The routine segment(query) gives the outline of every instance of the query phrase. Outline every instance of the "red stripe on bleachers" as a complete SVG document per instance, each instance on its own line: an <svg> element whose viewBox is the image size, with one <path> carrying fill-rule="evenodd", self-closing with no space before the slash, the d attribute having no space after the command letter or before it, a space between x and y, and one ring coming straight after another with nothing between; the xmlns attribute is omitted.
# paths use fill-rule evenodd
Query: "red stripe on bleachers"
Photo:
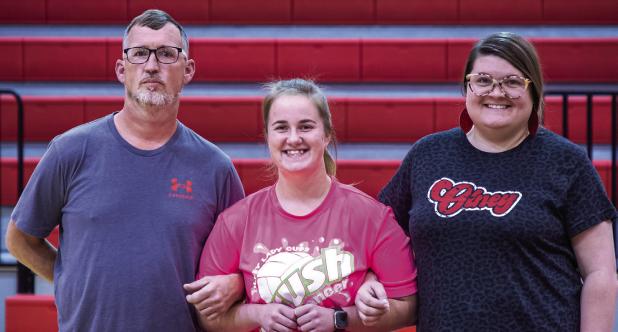
<svg viewBox="0 0 618 332"><path fill-rule="evenodd" d="M618 75L618 61L615 60L615 56L618 55L618 39L592 38L562 39L564 38L531 38L539 54L545 79L554 82L616 82Z"/></svg>
<svg viewBox="0 0 618 332"><path fill-rule="evenodd" d="M195 39L191 41L190 55L196 62L196 72L194 78L197 81L264 81L266 77L272 76L276 71L276 60L275 41L272 39Z"/></svg>
<svg viewBox="0 0 618 332"><path fill-rule="evenodd" d="M510 24L543 24L543 0L518 0L516 4L508 1L467 0L459 0L459 24L504 24L507 22ZM499 12L498 18L494 15Z"/></svg>
<svg viewBox="0 0 618 332"><path fill-rule="evenodd" d="M411 40L405 39L386 39L382 40L362 40L362 66L361 71L363 81L374 82L444 82L448 80L447 73L447 42L443 39L428 39L424 40L418 39Z"/></svg>
<svg viewBox="0 0 618 332"><path fill-rule="evenodd" d="M17 2L7 1L0 2L0 24L44 23L81 24L126 23L143 10L149 8L159 8L167 11L184 24L388 24L490 24L494 25L517 24L584 24L597 25L618 23L618 5L615 0L521 0L515 5L507 1L459 0L342 0L335 1L323 0L269 0L260 2L258 7L252 0L185 0L173 3L162 0L110 0L106 1L92 0L22 0Z"/></svg>
<svg viewBox="0 0 618 332"><path fill-rule="evenodd" d="M254 24L283 24L292 23L292 0L276 0L260 1L258 6L254 0L210 0L210 20L212 23L219 24L249 23ZM201 25L205 22L199 22Z"/></svg>
<svg viewBox="0 0 618 332"><path fill-rule="evenodd" d="M97 38L69 38L55 37L51 38L29 37L23 40L24 66L23 80L28 81L53 81L57 80L68 81L102 81L107 79L108 71L114 68L108 68L106 60L107 49L105 39ZM0 45L4 45L4 39L1 39Z"/></svg>
<svg viewBox="0 0 618 332"><path fill-rule="evenodd" d="M264 38L254 39L243 38L232 39L196 38L191 41L191 57L195 59L197 70L194 81L266 81L281 77L312 77L322 82L455 82L461 79L467 55L476 40L468 38L456 39L441 38L425 39L281 39ZM0 79L16 81L115 81L114 64L122 55L120 38L56 38L24 37L22 43L18 42L19 38L0 37L0 50L11 56L0 61ZM531 38L538 50L546 79L551 82L618 82L618 62L610 55L618 53L618 38ZM19 62L20 53L23 60Z"/></svg>
<svg viewBox="0 0 618 332"><path fill-rule="evenodd" d="M127 11L128 15L123 23L128 23L132 18L137 16L147 9L155 8L160 9L165 11L184 25L192 23L205 24L209 23L211 15L209 0L185 0L179 1L157 0L127 0L128 4Z"/></svg>
<svg viewBox="0 0 618 332"><path fill-rule="evenodd" d="M15 205L18 197L17 192L17 162L16 158L0 158L0 201L0 205L9 206ZM40 158L25 158L24 163L24 171L25 183L30 177L34 169Z"/></svg>
<svg viewBox="0 0 618 332"><path fill-rule="evenodd" d="M417 99L349 99L348 104L348 115L346 120L347 134L347 141L354 142L412 142L435 131L434 116L434 100L430 98L419 98Z"/></svg>
<svg viewBox="0 0 618 332"><path fill-rule="evenodd" d="M543 0L543 24L616 24L618 21L618 2L614 0L597 0L593 1L567 0Z"/></svg>
<svg viewBox="0 0 618 332"><path fill-rule="evenodd" d="M191 128L202 133L208 132L214 138L218 141L235 142L254 142L261 139L261 134L263 130L262 122L260 115L261 99L256 97L248 97L244 98L237 98L232 102L224 98L211 98L208 103L204 103L200 100L196 98L188 100L182 104L182 110L179 114L179 119L184 123L191 124Z"/></svg>
<svg viewBox="0 0 618 332"><path fill-rule="evenodd" d="M341 142L412 142L428 134L458 126L459 114L464 106L463 98L444 97L430 98L363 98L357 97L351 98L333 97L329 100L337 137ZM180 120L201 135L214 142L257 142L263 139L260 96L242 97L192 97L182 97L179 115ZM121 109L123 105L122 97L61 97L23 96L26 126L25 141L49 141L55 136L71 128ZM611 100L609 96L598 96L593 99L593 144L609 144L611 139ZM586 99L582 95L569 98L569 139L577 143L586 143ZM12 96L0 96L0 141L16 141L16 103ZM562 101L560 97L551 96L546 99L545 126L554 132L562 133Z"/></svg>
<svg viewBox="0 0 618 332"><path fill-rule="evenodd" d="M79 23L95 24L108 23L127 23L127 9L128 3L135 0L107 0L103 1L87 0L76 1L72 0L46 0L46 23L58 23L62 24Z"/></svg>
<svg viewBox="0 0 618 332"><path fill-rule="evenodd" d="M374 0L349 0L345 1L319 0L293 0L293 22L300 24L312 23L323 24L370 24L374 22Z"/></svg>
<svg viewBox="0 0 618 332"><path fill-rule="evenodd" d="M24 78L24 56L22 38L14 37L16 38L8 37L7 38L3 38L0 44L0 54L3 54L0 58L0 76L0 80L17 81L22 81Z"/></svg>
<svg viewBox="0 0 618 332"><path fill-rule="evenodd" d="M381 0L376 2L376 20L378 24L453 24L458 22L458 5L457 1L449 0L434 0L430 1L424 0Z"/></svg>
<svg viewBox="0 0 618 332"><path fill-rule="evenodd" d="M381 189L395 173L400 164L400 160L338 160L337 175L341 182L351 184L370 195L375 197ZM275 177L269 167L269 160L263 159L235 159L233 161L247 194L252 193L275 182ZM17 164L15 158L0 158L0 167L2 180L0 205L15 205L17 198L16 180L17 176ZM609 195L611 195L610 187L611 175L611 162L606 160L600 161L595 160L593 163ZM28 180L40 158L27 158L25 162L25 175Z"/></svg>
<svg viewBox="0 0 618 332"><path fill-rule="evenodd" d="M38 24L46 22L46 0L21 0L19 1L0 1L0 23L7 24L26 24L31 23Z"/></svg>
<svg viewBox="0 0 618 332"><path fill-rule="evenodd" d="M360 80L361 56L360 52L361 42L357 39L281 39L277 41L277 71L273 74L277 77L285 78L302 77L312 78L318 81L325 82L355 82Z"/></svg>

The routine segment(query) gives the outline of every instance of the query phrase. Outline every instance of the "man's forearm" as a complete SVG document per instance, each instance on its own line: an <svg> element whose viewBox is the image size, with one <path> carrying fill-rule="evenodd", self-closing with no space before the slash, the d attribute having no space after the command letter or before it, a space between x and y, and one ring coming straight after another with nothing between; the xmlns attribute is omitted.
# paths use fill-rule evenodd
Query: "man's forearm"
<svg viewBox="0 0 618 332"><path fill-rule="evenodd" d="M233 306L224 314L213 320L207 320L204 316L198 315L201 327L207 331L250 331L259 327L260 325L258 319L261 315L260 308L264 304L250 304L238 303Z"/></svg>
<svg viewBox="0 0 618 332"><path fill-rule="evenodd" d="M23 232L16 227L13 221L11 221L7 230L6 243L10 252L16 259L29 268L35 273L47 280L53 283L53 272L55 261L57 257L57 252L55 248L44 239L37 238L29 235Z"/></svg>

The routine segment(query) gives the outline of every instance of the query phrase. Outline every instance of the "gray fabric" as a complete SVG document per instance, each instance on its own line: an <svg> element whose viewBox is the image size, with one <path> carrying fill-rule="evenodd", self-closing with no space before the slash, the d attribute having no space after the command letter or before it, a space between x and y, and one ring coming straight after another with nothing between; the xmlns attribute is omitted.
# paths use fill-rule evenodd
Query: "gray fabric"
<svg viewBox="0 0 618 332"><path fill-rule="evenodd" d="M122 139L113 123L113 114L65 132L53 140L29 182L12 215L19 229L37 237L46 237L56 225L60 225L60 248L54 271L56 300L60 331L192 331L196 329L196 320L191 306L187 304L182 284L194 280L201 250L218 214L244 196L239 178L229 158L215 146L178 122L177 131L164 146L152 151L138 150Z"/></svg>

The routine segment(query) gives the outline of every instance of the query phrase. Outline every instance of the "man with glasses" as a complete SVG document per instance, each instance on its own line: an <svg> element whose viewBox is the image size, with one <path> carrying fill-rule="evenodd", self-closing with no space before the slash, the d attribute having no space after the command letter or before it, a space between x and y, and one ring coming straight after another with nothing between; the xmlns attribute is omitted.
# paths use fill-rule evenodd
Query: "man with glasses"
<svg viewBox="0 0 618 332"><path fill-rule="evenodd" d="M123 59L117 60L115 69L118 80L125 85L125 98L122 110L69 131L53 139L30 180L13 213L7 234L7 247L16 258L42 277L54 283L60 331L196 331L194 304L208 317L228 308L244 290L239 277L222 277L193 281L202 247L219 213L244 196L238 176L229 158L223 152L178 121L179 95L184 85L190 82L195 72L195 63L189 56L188 39L181 26L164 11L148 10L133 20L127 28L123 40ZM60 247L57 252L44 239L58 224L60 228Z"/></svg>

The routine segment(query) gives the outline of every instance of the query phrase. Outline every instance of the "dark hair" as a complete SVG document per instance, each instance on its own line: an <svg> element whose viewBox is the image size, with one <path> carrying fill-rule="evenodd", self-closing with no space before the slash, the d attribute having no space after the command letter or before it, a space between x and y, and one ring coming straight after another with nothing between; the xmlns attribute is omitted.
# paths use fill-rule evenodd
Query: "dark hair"
<svg viewBox="0 0 618 332"><path fill-rule="evenodd" d="M125 30L123 38L123 48L126 47L125 43L131 29L136 25L150 28L154 30L158 30L165 26L167 23L171 23L178 28L182 41L182 49L188 57L189 51L189 44L187 35L181 25L167 13L161 10L155 9L149 9L133 19Z"/></svg>
<svg viewBox="0 0 618 332"><path fill-rule="evenodd" d="M544 86L540 62L536 51L533 45L528 41L522 37L516 34L508 32L501 32L492 34L476 43L470 52L466 64L462 84L463 92L467 93L467 85L466 76L471 72L477 57L485 55L492 55L503 59L522 72L525 77L531 80L531 85L529 88L532 98L533 105L532 111L537 112L539 123L542 123L544 107L543 96L543 92Z"/></svg>
<svg viewBox="0 0 618 332"><path fill-rule="evenodd" d="M272 105L277 98L284 95L301 95L306 97L313 102L317 109L319 115L323 122L324 130L325 134L330 138L330 142L336 149L336 143L335 132L333 127L331 114L326 97L320 88L312 80L297 79L284 80L276 81L266 84L267 94L263 101L262 109L264 132L267 137L268 131L268 125L269 115ZM331 176L335 176L336 170L336 162L330 154L327 148L324 152L324 161L327 174Z"/></svg>

